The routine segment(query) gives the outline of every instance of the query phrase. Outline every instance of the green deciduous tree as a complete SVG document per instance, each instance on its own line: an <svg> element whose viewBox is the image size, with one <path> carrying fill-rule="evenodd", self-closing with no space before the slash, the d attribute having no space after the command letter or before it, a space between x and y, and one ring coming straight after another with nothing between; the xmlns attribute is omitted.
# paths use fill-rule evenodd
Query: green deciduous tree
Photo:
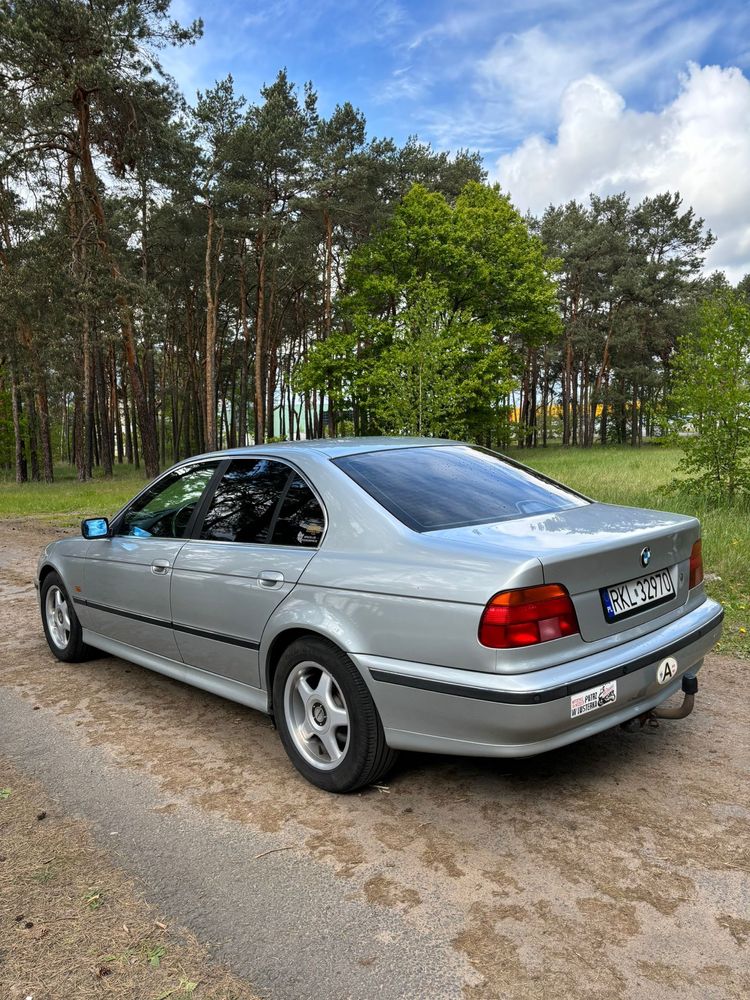
<svg viewBox="0 0 750 1000"><path fill-rule="evenodd" d="M543 337L555 329L554 288L545 270L543 249L499 190L470 181L452 204L442 195L415 184L384 226L352 255L346 272L347 296L342 300L337 330L315 348L299 376L300 386L329 384L334 402L344 411L351 410L357 432L422 433L497 441L501 434L505 399L513 385L511 345Z"/></svg>
<svg viewBox="0 0 750 1000"><path fill-rule="evenodd" d="M682 417L683 426L688 425L697 432L695 437L680 438L686 453L681 466L687 474L686 486L701 492L713 500L732 499L739 493L750 491L750 306L742 291L726 288L716 292L699 306L693 326L680 338L679 347L672 366L673 381L672 402Z"/></svg>
<svg viewBox="0 0 750 1000"><path fill-rule="evenodd" d="M514 386L508 346L496 342L491 324L481 321L468 310L453 308L446 293L426 277L403 291L403 307L392 320L380 321L386 342L384 349L372 352L372 359L355 379L354 390L375 428L386 433L466 438L484 435L497 419L497 403Z"/></svg>

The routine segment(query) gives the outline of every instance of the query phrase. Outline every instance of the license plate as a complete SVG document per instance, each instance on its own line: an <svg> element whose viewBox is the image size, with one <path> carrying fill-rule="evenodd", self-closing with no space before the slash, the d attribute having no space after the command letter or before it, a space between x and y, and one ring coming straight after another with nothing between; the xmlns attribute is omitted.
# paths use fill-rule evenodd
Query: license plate
<svg viewBox="0 0 750 1000"><path fill-rule="evenodd" d="M671 575L666 568L623 583L605 588L600 591L606 619L612 622L636 613L645 608L670 600L675 594Z"/></svg>
<svg viewBox="0 0 750 1000"><path fill-rule="evenodd" d="M570 696L570 710L572 719L612 704L617 701L617 682L614 680Z"/></svg>

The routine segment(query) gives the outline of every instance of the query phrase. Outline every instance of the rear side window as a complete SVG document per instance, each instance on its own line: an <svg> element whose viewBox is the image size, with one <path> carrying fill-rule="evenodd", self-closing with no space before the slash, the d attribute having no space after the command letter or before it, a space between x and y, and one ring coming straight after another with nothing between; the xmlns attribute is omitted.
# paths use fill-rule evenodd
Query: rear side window
<svg viewBox="0 0 750 1000"><path fill-rule="evenodd" d="M466 446L435 446L377 451L338 458L335 463L391 513L408 526L420 532L507 520L584 505L585 499L559 485L513 463L501 456L483 449Z"/></svg>
<svg viewBox="0 0 750 1000"><path fill-rule="evenodd" d="M324 516L321 507L311 489L299 475L295 474L289 485L286 495L280 509L273 532L272 543L284 545L314 547L318 545L324 531Z"/></svg>
<svg viewBox="0 0 750 1000"><path fill-rule="evenodd" d="M201 539L245 543L264 543L269 541L275 512L282 493L289 479L291 470L284 464L264 459L233 461L223 476L215 492L203 522L200 535Z"/></svg>

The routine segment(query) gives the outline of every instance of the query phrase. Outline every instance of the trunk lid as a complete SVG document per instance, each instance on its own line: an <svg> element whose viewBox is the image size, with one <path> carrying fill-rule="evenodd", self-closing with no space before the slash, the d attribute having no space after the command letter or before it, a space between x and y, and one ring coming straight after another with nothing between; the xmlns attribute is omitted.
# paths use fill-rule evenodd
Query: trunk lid
<svg viewBox="0 0 750 1000"><path fill-rule="evenodd" d="M434 533L449 536L459 535L486 550L496 547L506 554L537 558L542 566L545 582L565 585L573 599L583 640L594 641L618 631L654 620L686 602L688 595L688 565L692 545L700 536L700 524L695 518L664 512L594 502L566 510L487 524L462 527ZM609 622L605 616L601 590L659 571L669 571L675 593L674 597L636 612L625 619ZM642 565L641 555L646 545L651 551L647 568Z"/></svg>

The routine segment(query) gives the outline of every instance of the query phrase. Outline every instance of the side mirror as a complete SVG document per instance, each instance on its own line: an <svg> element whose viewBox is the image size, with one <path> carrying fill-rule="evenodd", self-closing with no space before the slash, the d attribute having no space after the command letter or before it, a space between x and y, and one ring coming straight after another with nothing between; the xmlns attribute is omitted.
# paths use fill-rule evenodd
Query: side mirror
<svg viewBox="0 0 750 1000"><path fill-rule="evenodd" d="M83 537L87 539L98 539L110 537L110 526L107 518L88 518L81 521L81 532Z"/></svg>

